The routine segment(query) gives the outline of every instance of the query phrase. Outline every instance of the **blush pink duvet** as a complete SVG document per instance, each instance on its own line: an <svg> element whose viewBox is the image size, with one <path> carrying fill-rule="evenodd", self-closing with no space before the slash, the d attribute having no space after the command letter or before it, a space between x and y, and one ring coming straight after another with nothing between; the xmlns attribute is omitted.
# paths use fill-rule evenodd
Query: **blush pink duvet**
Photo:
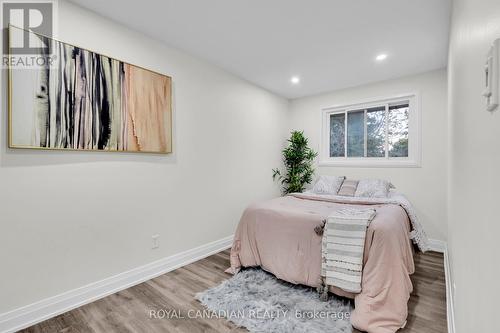
<svg viewBox="0 0 500 333"><path fill-rule="evenodd" d="M278 198L251 205L244 211L237 229L231 251L231 272L237 272L240 267L259 266L283 280L296 284L302 284L315 287L319 284L321 265L321 237L314 232L314 228L334 210L342 206L361 207L368 205L376 210L376 216L369 226L366 236L362 280L362 293L352 294L331 286L330 291L337 295L353 298L355 302L355 308L351 315L351 323L356 329L372 333L384 333L395 332L405 323L407 316L407 305L412 289L410 275L414 273L413 248L409 238L410 224L405 210L397 204L375 204L367 202L359 204L343 203L340 199L332 200L319 196L303 196L298 194Z"/></svg>

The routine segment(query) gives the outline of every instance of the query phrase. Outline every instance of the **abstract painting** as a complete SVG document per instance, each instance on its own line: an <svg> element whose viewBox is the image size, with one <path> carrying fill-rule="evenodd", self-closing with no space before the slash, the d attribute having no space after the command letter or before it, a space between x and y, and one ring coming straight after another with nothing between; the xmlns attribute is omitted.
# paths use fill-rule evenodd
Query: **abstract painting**
<svg viewBox="0 0 500 333"><path fill-rule="evenodd" d="M41 43L48 46L45 57L50 53L56 61L50 65L32 69L20 69L13 67L9 70L9 130L10 148L26 148L72 150L85 150L166 153L172 152L171 77L161 74L78 47L29 32ZM10 26L10 35L13 29L20 29Z"/></svg>

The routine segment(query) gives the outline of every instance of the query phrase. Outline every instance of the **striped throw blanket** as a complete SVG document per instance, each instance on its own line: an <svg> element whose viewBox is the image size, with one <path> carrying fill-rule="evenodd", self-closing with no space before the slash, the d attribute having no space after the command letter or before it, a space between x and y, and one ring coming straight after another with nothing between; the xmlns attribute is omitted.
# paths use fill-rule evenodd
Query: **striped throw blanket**
<svg viewBox="0 0 500 333"><path fill-rule="evenodd" d="M331 285L352 293L357 293L361 292L361 286L362 270L364 247L367 228L377 212L373 209L366 209L344 208L332 213L327 219L323 230L322 247L322 268L321 275L326 291L329 289L326 287Z"/></svg>

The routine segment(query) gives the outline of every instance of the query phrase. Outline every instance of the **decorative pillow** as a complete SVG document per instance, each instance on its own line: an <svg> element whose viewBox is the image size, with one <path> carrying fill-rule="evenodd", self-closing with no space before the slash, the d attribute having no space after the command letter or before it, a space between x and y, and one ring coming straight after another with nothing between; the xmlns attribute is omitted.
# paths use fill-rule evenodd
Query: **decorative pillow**
<svg viewBox="0 0 500 333"><path fill-rule="evenodd" d="M342 184L340 189L338 193L339 196L346 196L353 197L355 194L359 182L358 180L354 180L346 179Z"/></svg>
<svg viewBox="0 0 500 333"><path fill-rule="evenodd" d="M345 178L344 176L340 177L336 176L322 176L324 175L320 176L312 189L312 192L318 194L331 194L335 195L338 191L342 184Z"/></svg>
<svg viewBox="0 0 500 333"><path fill-rule="evenodd" d="M356 197L384 198L387 198L390 188L394 186L389 182L385 180L379 179L363 179L359 181L355 194Z"/></svg>

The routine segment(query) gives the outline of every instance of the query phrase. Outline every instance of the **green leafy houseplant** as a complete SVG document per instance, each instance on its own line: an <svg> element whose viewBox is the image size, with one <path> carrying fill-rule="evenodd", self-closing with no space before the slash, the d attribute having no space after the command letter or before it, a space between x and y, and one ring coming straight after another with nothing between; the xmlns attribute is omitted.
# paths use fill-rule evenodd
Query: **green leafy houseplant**
<svg viewBox="0 0 500 333"><path fill-rule="evenodd" d="M285 174L282 174L279 169L273 169L273 180L280 181L283 186L282 190L283 194L301 192L304 190L304 186L312 181L313 173L314 175L313 161L317 154L315 151L308 147L308 140L304 135L302 131L292 131L290 139L288 139L289 145L282 151L283 157L283 161L285 168Z"/></svg>

